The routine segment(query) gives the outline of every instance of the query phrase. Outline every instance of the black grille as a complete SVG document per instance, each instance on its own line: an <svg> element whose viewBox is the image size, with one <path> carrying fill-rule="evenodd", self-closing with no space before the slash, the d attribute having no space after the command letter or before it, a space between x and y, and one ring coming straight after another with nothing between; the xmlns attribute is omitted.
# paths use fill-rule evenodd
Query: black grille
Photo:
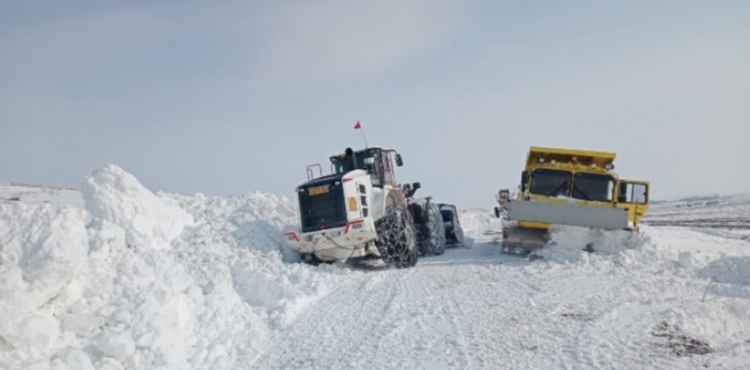
<svg viewBox="0 0 750 370"><path fill-rule="evenodd" d="M316 181L303 185L298 192L301 220L302 232L308 232L317 231L326 228L332 228L346 226L347 218L343 189L343 185L340 178L327 181ZM327 189L327 191L318 193L317 195L310 195L311 189Z"/></svg>

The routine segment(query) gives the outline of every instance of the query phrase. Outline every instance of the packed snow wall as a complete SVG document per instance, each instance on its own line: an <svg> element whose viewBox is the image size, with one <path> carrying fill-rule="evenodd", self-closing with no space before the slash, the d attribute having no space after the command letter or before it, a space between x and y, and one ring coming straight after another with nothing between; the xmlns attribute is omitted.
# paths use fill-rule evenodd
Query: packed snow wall
<svg viewBox="0 0 750 370"><path fill-rule="evenodd" d="M332 266L317 267L284 263L295 258L285 251L282 231L296 223L296 208L288 199L269 194L253 193L238 197L185 196L151 192L131 174L116 166L109 165L92 172L80 187L85 209L70 205L0 202L0 316L0 368L7 369L219 369L230 368L240 357L252 358L262 351L264 339L273 326L283 326L295 313L300 302L307 302L321 294L338 278L348 272Z"/></svg>

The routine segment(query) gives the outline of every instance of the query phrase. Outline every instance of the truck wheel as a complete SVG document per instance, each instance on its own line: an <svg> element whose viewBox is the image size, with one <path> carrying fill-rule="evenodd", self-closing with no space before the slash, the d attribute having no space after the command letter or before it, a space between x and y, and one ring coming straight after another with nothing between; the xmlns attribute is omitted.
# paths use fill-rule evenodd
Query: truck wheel
<svg viewBox="0 0 750 370"><path fill-rule="evenodd" d="M428 254L435 255L440 255L444 254L446 247L446 235L445 228L438 205L433 203L429 203L427 211L427 220L426 224L428 233L428 238L424 241L427 245Z"/></svg>
<svg viewBox="0 0 750 370"><path fill-rule="evenodd" d="M387 207L385 216L377 222L376 228L378 235L377 247L385 263L398 268L410 267L416 264L418 257L415 228L410 213L406 207L399 205Z"/></svg>

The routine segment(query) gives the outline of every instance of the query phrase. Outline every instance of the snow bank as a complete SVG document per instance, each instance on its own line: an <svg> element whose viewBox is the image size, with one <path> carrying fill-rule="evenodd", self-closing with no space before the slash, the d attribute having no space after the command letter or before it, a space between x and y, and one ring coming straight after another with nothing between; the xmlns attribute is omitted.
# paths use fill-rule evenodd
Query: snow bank
<svg viewBox="0 0 750 370"><path fill-rule="evenodd" d="M464 241L461 247L469 249L473 248L478 243L482 243L493 242L499 240L501 234L502 224L500 219L496 217L489 210L475 209L459 209L459 222L463 231Z"/></svg>
<svg viewBox="0 0 750 370"><path fill-rule="evenodd" d="M247 250L266 252L277 251L287 255L290 251L286 246L283 232L294 228L298 222L297 209L295 204L285 197L257 192L253 192L239 197L211 197L200 194L193 196L167 195L172 198L199 222L194 232L197 243L228 243L232 246Z"/></svg>
<svg viewBox="0 0 750 370"><path fill-rule="evenodd" d="M472 238L477 238L484 231L494 223L499 223L499 220L487 211L483 210L468 209L470 210L459 210L459 220L466 236Z"/></svg>
<svg viewBox="0 0 750 370"><path fill-rule="evenodd" d="M1 203L0 208L0 304L5 304L19 309L28 310L38 308L59 294L63 287L67 285L84 262L88 251L88 240L84 224L86 215L82 211L69 207L60 208L49 205L39 205L31 206L20 203Z"/></svg>
<svg viewBox="0 0 750 370"><path fill-rule="evenodd" d="M264 350L271 327L290 323L312 301L322 296L350 272L331 266L288 265L283 260L292 258L284 244L283 231L296 223L296 208L288 199L260 193L230 198L155 194L140 184L136 178L119 167L110 165L91 172L81 187L86 210L52 205L1 204L0 212L0 318L0 368L71 369L231 369L243 358L254 358Z"/></svg>
<svg viewBox="0 0 750 370"><path fill-rule="evenodd" d="M232 267L232 275L234 287L244 301L252 306L261 308L266 311L272 324L283 326L289 324L300 312L303 307L325 295L338 283L340 278L354 272L337 268L331 265L321 265L319 269L313 269L303 265L292 265L270 264L258 265L257 261L246 260L239 262ZM326 274L319 274L318 270L329 272Z"/></svg>
<svg viewBox="0 0 750 370"><path fill-rule="evenodd" d="M135 177L115 165L109 165L93 172L85 181L82 187L82 192L86 208L93 217L111 222L126 230L127 242L132 246L142 246L154 248L163 248L168 247L172 240L179 236L185 226L193 223L192 217L179 207L172 204L166 199L158 197L139 183Z"/></svg>
<svg viewBox="0 0 750 370"><path fill-rule="evenodd" d="M744 286L750 286L750 257L746 256L734 257L730 256L726 256L713 261L703 268L699 270L697 276L720 283Z"/></svg>
<svg viewBox="0 0 750 370"><path fill-rule="evenodd" d="M747 302L735 301L719 301L715 302L696 303L689 305L682 305L668 309L662 313L665 322L678 329L688 336L707 343L713 348L717 348L745 343L750 337L750 323L747 319L750 315L750 306Z"/></svg>
<svg viewBox="0 0 750 370"><path fill-rule="evenodd" d="M547 261L560 262L575 262L588 261L592 258L599 258L603 256L621 256L626 251L639 249L649 242L649 238L643 234L635 234L625 230L608 231L569 226L555 226L550 229L550 240L547 247L534 253Z"/></svg>

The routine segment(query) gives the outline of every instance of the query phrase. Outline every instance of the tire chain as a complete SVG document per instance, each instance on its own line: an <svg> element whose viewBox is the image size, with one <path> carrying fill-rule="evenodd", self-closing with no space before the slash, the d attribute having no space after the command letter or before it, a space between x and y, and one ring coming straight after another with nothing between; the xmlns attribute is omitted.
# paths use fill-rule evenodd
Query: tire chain
<svg viewBox="0 0 750 370"><path fill-rule="evenodd" d="M415 238L413 226L410 228L411 216L407 208L402 206L393 206L387 210L387 214L382 218L378 230L378 242L382 257L385 262L390 264L393 263L400 264L407 263L412 252L408 245L402 245L405 243L409 244L410 240ZM412 241L412 248L416 247Z"/></svg>

